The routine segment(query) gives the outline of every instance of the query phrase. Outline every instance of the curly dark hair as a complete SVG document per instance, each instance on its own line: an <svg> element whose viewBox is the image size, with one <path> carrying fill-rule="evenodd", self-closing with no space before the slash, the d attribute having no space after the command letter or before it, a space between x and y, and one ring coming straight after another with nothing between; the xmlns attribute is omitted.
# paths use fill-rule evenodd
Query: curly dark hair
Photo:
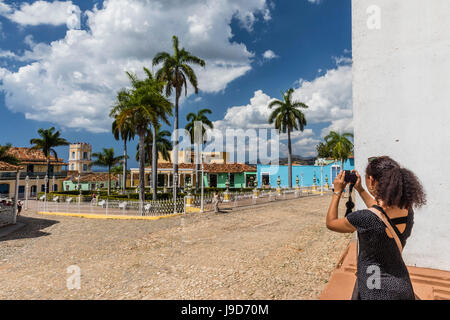
<svg viewBox="0 0 450 320"><path fill-rule="evenodd" d="M418 208L426 204L426 195L420 182L416 175L411 171L402 167L394 160L387 156L373 158L369 163L366 170L366 175L372 177L377 183L375 193L375 199L383 201L388 206L396 206L402 209Z"/></svg>

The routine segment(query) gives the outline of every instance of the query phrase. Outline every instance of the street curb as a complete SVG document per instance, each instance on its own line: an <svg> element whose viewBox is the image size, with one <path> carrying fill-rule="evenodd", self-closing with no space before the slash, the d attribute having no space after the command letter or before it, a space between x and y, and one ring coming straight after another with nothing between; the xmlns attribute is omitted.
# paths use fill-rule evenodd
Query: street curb
<svg viewBox="0 0 450 320"><path fill-rule="evenodd" d="M53 212L37 212L37 214L46 215L61 216L74 217L92 219L100 219L107 220L105 219L122 220L157 220L167 218L175 217L184 214L180 213L175 214L160 216L135 216L113 215L109 215L91 214L75 213Z"/></svg>

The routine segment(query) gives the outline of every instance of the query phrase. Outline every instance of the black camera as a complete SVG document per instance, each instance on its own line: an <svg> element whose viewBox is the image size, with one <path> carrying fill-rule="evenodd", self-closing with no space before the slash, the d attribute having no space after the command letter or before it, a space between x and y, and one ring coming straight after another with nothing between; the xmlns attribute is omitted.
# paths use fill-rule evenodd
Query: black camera
<svg viewBox="0 0 450 320"><path fill-rule="evenodd" d="M348 170L344 170L345 174L344 180L346 183L355 184L356 184L358 178L354 172Z"/></svg>

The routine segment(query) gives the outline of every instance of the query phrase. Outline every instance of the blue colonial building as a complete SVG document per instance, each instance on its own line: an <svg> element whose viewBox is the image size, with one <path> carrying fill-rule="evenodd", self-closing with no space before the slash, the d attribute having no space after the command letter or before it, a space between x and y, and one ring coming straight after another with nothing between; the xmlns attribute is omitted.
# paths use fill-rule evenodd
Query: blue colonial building
<svg viewBox="0 0 450 320"><path fill-rule="evenodd" d="M325 185L327 179L330 186L333 184L334 178L338 175L341 170L341 163L337 161L334 161L323 166L315 165L292 165L292 184L294 187L298 176L299 181L299 185L306 187L311 187L313 184L314 177L316 177L316 185L320 186L322 182L321 177L323 171L323 185ZM257 179L259 188L269 187L276 188L278 177L281 179L281 187L288 187L288 165L257 165ZM344 170L354 170L354 158L351 158L344 162Z"/></svg>

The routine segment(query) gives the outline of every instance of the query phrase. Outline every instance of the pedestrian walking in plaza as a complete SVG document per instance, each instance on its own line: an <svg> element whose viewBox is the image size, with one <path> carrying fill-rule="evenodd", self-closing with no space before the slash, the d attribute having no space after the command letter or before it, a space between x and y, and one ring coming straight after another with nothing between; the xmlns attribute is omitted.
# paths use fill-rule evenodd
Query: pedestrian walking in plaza
<svg viewBox="0 0 450 320"><path fill-rule="evenodd" d="M221 201L221 199L219 194L216 190L214 193L213 199L212 203L213 202L215 213L216 213L220 212L219 205L219 204Z"/></svg>

